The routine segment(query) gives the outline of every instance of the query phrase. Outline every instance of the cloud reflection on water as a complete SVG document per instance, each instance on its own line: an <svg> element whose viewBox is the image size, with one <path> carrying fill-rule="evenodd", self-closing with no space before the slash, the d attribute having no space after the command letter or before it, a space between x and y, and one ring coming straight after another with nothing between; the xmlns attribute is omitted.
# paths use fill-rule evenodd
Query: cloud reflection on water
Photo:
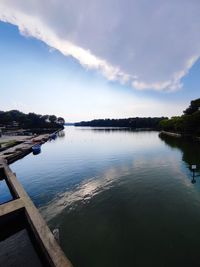
<svg viewBox="0 0 200 267"><path fill-rule="evenodd" d="M44 206L40 208L40 210L46 220L49 221L59 214L65 210L71 211L78 206L87 204L96 196L107 190L108 190L117 185L118 186L123 183L126 183L129 178L128 175L132 174L135 182L146 179L149 180L149 176L155 174L155 169L157 169L157 176L154 176L154 182L157 183L156 181L157 179L162 180L162 173L170 166L171 169L173 169L174 177L180 184L184 186L191 187L190 179L189 181L186 175L183 175L183 171L181 169L181 161L180 164L173 158L162 158L158 155L151 159L141 156L139 158L135 159L128 164L122 164L116 167L114 166L108 169L100 176L91 177L84 181L74 188L69 191L64 192L59 194L53 199ZM153 183L152 186L156 186Z"/></svg>
<svg viewBox="0 0 200 267"><path fill-rule="evenodd" d="M120 179L122 174L124 175L130 173L130 167L123 165L119 168L113 167L107 170L102 177L98 177L100 176L90 178L83 182L73 190L65 192L56 196L56 197L46 205L40 208L40 210L46 220L48 221L60 213L67 208L70 210L76 207L77 204L81 202L83 204L87 203L95 196L108 189L112 187L114 183Z"/></svg>

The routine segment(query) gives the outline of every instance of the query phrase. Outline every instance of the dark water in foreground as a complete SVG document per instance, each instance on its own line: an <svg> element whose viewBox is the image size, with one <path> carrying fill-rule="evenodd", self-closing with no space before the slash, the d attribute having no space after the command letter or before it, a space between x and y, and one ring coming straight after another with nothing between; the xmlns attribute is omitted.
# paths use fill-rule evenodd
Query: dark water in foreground
<svg viewBox="0 0 200 267"><path fill-rule="evenodd" d="M59 227L61 246L76 267L128 267L133 266L176 267L183 266L187 267L200 266L199 250L200 246L200 177L196 177L196 183L191 183L191 172L189 168L189 164L197 164L200 168L200 145L169 138L160 138L157 132L137 132L122 130L118 131L68 127L65 131L65 136L59 137L54 141L45 144L42 148L42 153L37 156L30 155L12 165L12 170L17 173L18 178L42 213L51 228Z"/></svg>

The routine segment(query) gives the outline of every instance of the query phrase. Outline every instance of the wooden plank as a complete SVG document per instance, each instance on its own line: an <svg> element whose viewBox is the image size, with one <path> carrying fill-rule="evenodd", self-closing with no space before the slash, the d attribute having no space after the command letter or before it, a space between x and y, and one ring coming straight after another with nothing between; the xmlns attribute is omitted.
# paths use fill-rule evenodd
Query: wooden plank
<svg viewBox="0 0 200 267"><path fill-rule="evenodd" d="M18 199L11 201L0 205L0 217L8 214L18 210L24 208L24 204L22 200L21 199Z"/></svg>
<svg viewBox="0 0 200 267"><path fill-rule="evenodd" d="M7 175L7 180L10 185L16 192L19 197L20 198L4 205L9 204L9 207L2 210L2 214L5 214L6 210L8 211L13 209L14 210L17 206L25 208L25 213L35 236L44 248L45 251L55 267L72 267L71 263L66 257L64 253L61 249L47 225L35 206L21 185L18 181L15 175L11 170L7 164L3 163L3 165L5 172L6 177ZM16 204L11 204L13 202Z"/></svg>

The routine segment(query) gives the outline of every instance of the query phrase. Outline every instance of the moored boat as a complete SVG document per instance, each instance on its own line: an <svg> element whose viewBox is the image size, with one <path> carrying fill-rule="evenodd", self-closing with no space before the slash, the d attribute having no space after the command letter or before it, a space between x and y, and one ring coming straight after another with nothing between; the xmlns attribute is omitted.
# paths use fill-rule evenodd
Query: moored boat
<svg viewBox="0 0 200 267"><path fill-rule="evenodd" d="M57 136L56 133L54 133L50 135L49 138L52 139L56 139Z"/></svg>
<svg viewBox="0 0 200 267"><path fill-rule="evenodd" d="M32 146L32 150L33 154L39 154L41 151L41 145L40 144L36 144Z"/></svg>

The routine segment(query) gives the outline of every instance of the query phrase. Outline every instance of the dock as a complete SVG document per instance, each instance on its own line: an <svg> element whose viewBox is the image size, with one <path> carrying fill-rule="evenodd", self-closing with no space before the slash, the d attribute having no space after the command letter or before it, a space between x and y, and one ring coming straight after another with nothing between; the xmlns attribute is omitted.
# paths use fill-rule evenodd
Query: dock
<svg viewBox="0 0 200 267"><path fill-rule="evenodd" d="M0 160L5 160L10 164L21 158L22 158L32 152L32 147L34 144L38 144L42 145L43 144L47 141L49 140L49 134L44 134L34 137L27 137L19 144L0 152Z"/></svg>
<svg viewBox="0 0 200 267"><path fill-rule="evenodd" d="M26 140L20 144L1 152L0 153L0 185L3 180L11 196L11 200L0 204L0 266L10 267L12 266L19 267L23 266L36 267L46 266L53 267L73 267L71 263L67 258L57 242L57 241L53 234L48 227L46 223L18 180L16 176L9 167L9 164L23 157L31 152L33 144L42 144L49 139L49 134L41 135Z"/></svg>
<svg viewBox="0 0 200 267"><path fill-rule="evenodd" d="M0 229L1 227L0 236L0 266L10 267L11 266L32 266L36 267L39 266L62 267L72 267L71 262L66 257L64 253L61 249L49 228L37 209L17 179L15 175L11 170L5 160L0 160L0 180L5 180L12 196L12 200L0 205Z"/></svg>
<svg viewBox="0 0 200 267"><path fill-rule="evenodd" d="M177 133L165 131L161 131L161 135L162 134L173 137L177 138L181 138L183 136L179 133Z"/></svg>

